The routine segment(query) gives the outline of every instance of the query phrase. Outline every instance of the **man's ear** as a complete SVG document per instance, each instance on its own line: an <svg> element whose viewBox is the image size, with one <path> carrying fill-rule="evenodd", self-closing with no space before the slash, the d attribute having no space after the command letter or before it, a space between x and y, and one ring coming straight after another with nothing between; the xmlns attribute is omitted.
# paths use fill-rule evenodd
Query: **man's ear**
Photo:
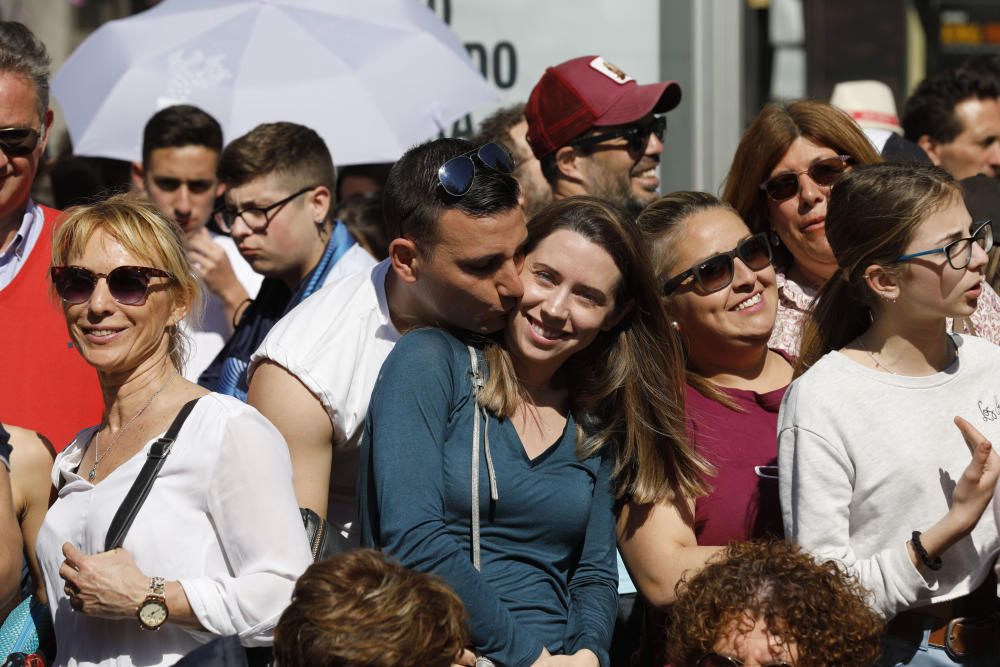
<svg viewBox="0 0 1000 667"><path fill-rule="evenodd" d="M867 285L878 298L888 301L894 301L899 297L900 291L899 285L895 276L884 267L877 264L872 264L865 269L864 276Z"/></svg>
<svg viewBox="0 0 1000 667"><path fill-rule="evenodd" d="M934 139L928 135L926 134L920 136L916 143L921 148L922 148L931 160L934 165L940 166L941 160L938 151L940 144Z"/></svg>
<svg viewBox="0 0 1000 667"><path fill-rule="evenodd" d="M555 161L558 169L564 177L574 181L582 181L582 176L578 162L579 162L580 154L577 149L572 146L564 146L557 149L555 156Z"/></svg>
<svg viewBox="0 0 1000 667"><path fill-rule="evenodd" d="M311 191L308 198L309 205L313 214L313 219L317 224L321 224L325 222L330 211L332 199L330 190L325 186L320 186Z"/></svg>
<svg viewBox="0 0 1000 667"><path fill-rule="evenodd" d="M41 145L41 150L43 154L48 143L54 118L54 113L52 109L48 109L43 118Z"/></svg>
<svg viewBox="0 0 1000 667"><path fill-rule="evenodd" d="M144 173L144 169L141 162L132 162L130 170L131 180L133 187L136 191L145 192Z"/></svg>
<svg viewBox="0 0 1000 667"><path fill-rule="evenodd" d="M420 266L419 254L415 244L411 239L404 237L399 237L390 242L388 250L388 255L394 271L401 280L411 284L417 282Z"/></svg>

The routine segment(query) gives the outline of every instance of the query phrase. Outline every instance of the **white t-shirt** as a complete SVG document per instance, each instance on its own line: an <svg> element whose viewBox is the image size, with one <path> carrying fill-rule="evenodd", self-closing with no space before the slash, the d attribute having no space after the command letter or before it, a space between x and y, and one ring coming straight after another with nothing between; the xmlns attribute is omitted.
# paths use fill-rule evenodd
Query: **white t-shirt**
<svg viewBox="0 0 1000 667"><path fill-rule="evenodd" d="M391 321L385 292L385 280L391 265L387 259L366 272L359 273L327 286L313 294L278 322L252 357L248 374L251 378L256 365L266 359L285 368L309 389L324 406L333 427L335 448L327 519L337 525L350 528L357 515L356 491L359 459L358 445L373 388L383 362L401 335ZM355 543L357 537L348 529Z"/></svg>
<svg viewBox="0 0 1000 667"><path fill-rule="evenodd" d="M997 526L991 512L986 511L972 532L942 553L943 568L936 572L913 566L906 544L913 531L924 531L948 513L954 488L971 460L969 449L953 421L956 415L966 419L993 443L1000 443L1000 347L977 337L954 335L959 345L958 360L944 371L925 377L905 377L867 368L838 352L829 353L789 386L779 413L779 484L785 536L816 555L843 563L872 594L872 608L887 618L911 609L959 597L977 588L989 572L1000 549Z"/></svg>
<svg viewBox="0 0 1000 667"><path fill-rule="evenodd" d="M203 285L204 309L200 323L195 323L192 318L186 319L182 325L189 342L189 354L184 369L184 377L194 383L222 349L232 332L233 326L222 299ZM244 287L251 299L256 296L263 278L261 274L256 273L240 254L233 240L227 236L211 233L212 240L224 249L238 281Z"/></svg>
<svg viewBox="0 0 1000 667"><path fill-rule="evenodd" d="M63 482L58 498L46 515L37 540L38 559L44 573L49 604L55 623L58 654L56 665L118 667L170 665L214 635L240 635L243 645L270 645L278 617L289 602L295 581L312 561L293 490L291 465L286 443L274 426L252 407L236 399L215 393L202 397L184 424L123 545L145 575L180 581L197 619L208 632L191 629L167 621L156 633L143 630L135 618L113 620L98 618L72 611L59 574L63 544L68 541L89 555L102 552L110 523L142 467L152 442L95 486L86 479L87 471L75 472L95 428L84 429L56 459L51 477L57 487Z"/></svg>

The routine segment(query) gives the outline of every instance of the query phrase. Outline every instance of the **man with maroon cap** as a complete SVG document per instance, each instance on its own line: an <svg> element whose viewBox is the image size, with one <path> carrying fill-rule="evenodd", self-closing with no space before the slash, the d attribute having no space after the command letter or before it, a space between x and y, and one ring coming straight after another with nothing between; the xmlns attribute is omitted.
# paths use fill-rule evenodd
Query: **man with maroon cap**
<svg viewBox="0 0 1000 667"><path fill-rule="evenodd" d="M677 106L681 99L681 87L674 81L642 85L602 57L585 55L548 68L530 94L525 111L528 127L527 138L556 199L584 194L602 197L625 207L635 216L658 197L659 180L657 171L663 146L666 118L661 115Z"/></svg>

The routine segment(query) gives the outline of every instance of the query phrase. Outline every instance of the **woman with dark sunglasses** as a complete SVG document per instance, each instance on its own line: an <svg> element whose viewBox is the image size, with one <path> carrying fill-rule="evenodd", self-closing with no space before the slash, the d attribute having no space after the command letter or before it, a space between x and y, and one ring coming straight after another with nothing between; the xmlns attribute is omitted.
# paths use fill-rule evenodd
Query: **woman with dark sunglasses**
<svg viewBox="0 0 1000 667"><path fill-rule="evenodd" d="M702 498L678 493L654 503L624 502L618 521L619 546L629 571L647 602L657 609L650 617L651 659L663 665L663 640L669 641L659 619L675 600L675 586L686 574L693 574L730 542L783 536L778 500L776 427L778 407L793 373L789 358L767 347L778 304L775 272L771 264L771 247L765 234L752 234L732 208L705 192L677 192L655 201L638 217L638 224L652 252L654 265L663 286L663 298L669 318L683 340L686 357L686 419L689 438L714 470L705 480L712 490Z"/></svg>
<svg viewBox="0 0 1000 667"><path fill-rule="evenodd" d="M106 404L101 424L82 430L56 460L51 475L58 494L39 531L36 550L56 631L57 665L169 665L213 635L238 635L246 645L268 644L278 615L288 601L295 581L311 560L294 494L287 446L278 431L253 408L236 399L207 391L180 376L186 346L178 325L197 305L199 288L178 228L150 204L121 195L100 203L68 210L53 240L51 277L75 348L97 371ZM186 405L194 402L120 547L105 551L110 528L120 507L136 505L127 499L157 442Z"/></svg>
<svg viewBox="0 0 1000 667"><path fill-rule="evenodd" d="M468 340L438 329L422 329L403 336L383 365L366 420L359 488L363 545L378 547L407 566L441 575L466 604L474 651L506 667L607 666L618 598L614 522L615 495L653 500L674 492L693 495L701 490L704 465L688 445L681 418L681 361L678 341L666 321L657 284L639 232L624 210L596 197L571 197L554 203L530 220L521 281L525 289L503 332L487 340Z"/></svg>
<svg viewBox="0 0 1000 667"><path fill-rule="evenodd" d="M839 266L836 273L822 288L805 324L798 376L786 394L779 417L780 496L786 536L819 557L843 563L871 593L869 605L889 621L880 665L963 665L977 667L997 664L1000 621L994 566L1000 546L995 518L987 511L1000 473L1000 459L990 445L1000 439L999 348L978 338L948 332L945 319L970 316L982 294L982 275L993 239L988 226L974 223L963 202L960 186L945 171L932 166L883 164L859 167L839 181L830 203L828 237Z"/></svg>

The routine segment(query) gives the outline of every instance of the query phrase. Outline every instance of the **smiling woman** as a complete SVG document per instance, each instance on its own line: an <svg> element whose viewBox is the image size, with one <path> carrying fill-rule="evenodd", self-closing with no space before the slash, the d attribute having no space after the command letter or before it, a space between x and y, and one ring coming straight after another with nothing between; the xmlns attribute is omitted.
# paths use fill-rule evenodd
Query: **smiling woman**
<svg viewBox="0 0 1000 667"><path fill-rule="evenodd" d="M118 665L126 655L134 664L167 665L205 641L205 633L239 636L248 645L268 643L275 619L288 600L294 581L311 560L293 493L287 447L275 429L252 408L236 400L209 392L179 377L185 345L177 326L198 302L199 283L192 272L177 225L163 217L153 205L119 195L104 202L69 210L54 239L52 277L75 347L98 374L106 404L102 423L82 431L56 459L51 477L59 495L40 528L36 550L55 624L59 664ZM184 406L195 403L170 449L150 490L136 521L127 530L122 547L104 551L113 517L138 478L145 474L144 457ZM264 498L257 490L266 484L269 491Z"/></svg>

